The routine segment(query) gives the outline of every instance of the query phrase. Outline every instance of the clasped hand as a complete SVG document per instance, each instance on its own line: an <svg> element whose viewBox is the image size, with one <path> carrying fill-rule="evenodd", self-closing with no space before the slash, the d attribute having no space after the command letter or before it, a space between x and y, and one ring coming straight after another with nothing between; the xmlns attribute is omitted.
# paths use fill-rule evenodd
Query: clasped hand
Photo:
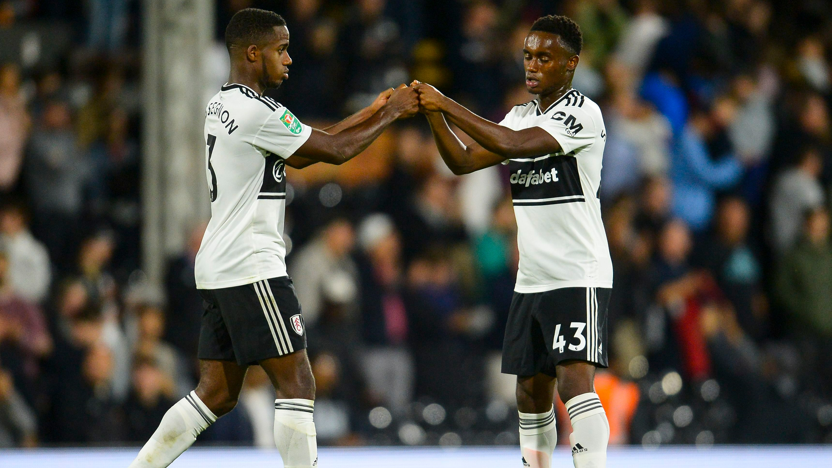
<svg viewBox="0 0 832 468"><path fill-rule="evenodd" d="M419 112L423 113L442 112L442 103L445 97L441 92L431 85L414 80L410 85L402 84L398 88L385 90L376 99L371 106L372 110L374 111L388 104L400 110L400 118L405 118L410 117Z"/></svg>

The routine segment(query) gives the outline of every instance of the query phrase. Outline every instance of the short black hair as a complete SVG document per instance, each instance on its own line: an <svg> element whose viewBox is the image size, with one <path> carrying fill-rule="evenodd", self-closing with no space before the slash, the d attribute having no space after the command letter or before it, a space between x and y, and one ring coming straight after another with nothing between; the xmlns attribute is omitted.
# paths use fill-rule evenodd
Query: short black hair
<svg viewBox="0 0 832 468"><path fill-rule="evenodd" d="M538 18L533 24L530 31L541 31L556 34L560 37L561 42L567 51L576 55L580 54L582 47L582 34L579 25L570 18L565 16L557 15L549 15Z"/></svg>
<svg viewBox="0 0 832 468"><path fill-rule="evenodd" d="M234 14L226 28L225 35L226 45L229 51L234 47L247 47L253 44L260 44L269 39L274 33L274 27L286 26L286 21L279 14L266 10L254 8L245 8Z"/></svg>

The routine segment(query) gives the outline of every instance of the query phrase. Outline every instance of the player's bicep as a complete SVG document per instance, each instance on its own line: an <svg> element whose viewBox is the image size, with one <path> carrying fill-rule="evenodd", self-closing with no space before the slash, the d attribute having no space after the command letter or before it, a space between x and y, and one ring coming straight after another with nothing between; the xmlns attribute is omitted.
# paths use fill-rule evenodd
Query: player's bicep
<svg viewBox="0 0 832 468"><path fill-rule="evenodd" d="M306 142L296 150L295 155L301 158L317 162L324 162L335 163L341 160L339 151L334 143L333 135L328 134L327 132L312 128L312 132Z"/></svg>
<svg viewBox="0 0 832 468"><path fill-rule="evenodd" d="M515 141L519 142L516 149L512 153L511 157L535 157L560 152L562 147L557 138L542 128L538 127L531 127L529 128L515 131Z"/></svg>
<svg viewBox="0 0 832 468"><path fill-rule="evenodd" d="M286 165L295 169L301 169L317 163L318 161L313 160L299 156L297 152L284 161Z"/></svg>
<svg viewBox="0 0 832 468"><path fill-rule="evenodd" d="M499 164L504 162L506 158L498 154L492 152L483 147L478 142L473 142L467 145L466 150L470 157L471 165L466 172L472 172Z"/></svg>

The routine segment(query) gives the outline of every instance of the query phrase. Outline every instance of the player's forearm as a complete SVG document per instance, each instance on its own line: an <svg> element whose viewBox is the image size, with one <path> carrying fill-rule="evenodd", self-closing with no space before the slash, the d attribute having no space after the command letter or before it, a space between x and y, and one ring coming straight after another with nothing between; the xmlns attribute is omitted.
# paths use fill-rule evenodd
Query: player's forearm
<svg viewBox="0 0 832 468"><path fill-rule="evenodd" d="M371 117L377 110L371 106L368 106L353 114L341 121L323 130L330 134L336 134L346 129L357 125Z"/></svg>
<svg viewBox="0 0 832 468"><path fill-rule="evenodd" d="M364 151L374 140L378 138L387 127L399 117L392 109L382 108L360 123L331 136L333 137L332 143L337 156L334 161L330 161L334 164L343 164Z"/></svg>
<svg viewBox="0 0 832 468"><path fill-rule="evenodd" d="M444 162L453 173L457 175L469 173L473 162L472 158L464 144L450 128L444 115L440 112L426 114L427 119L431 128L437 148Z"/></svg>
<svg viewBox="0 0 832 468"><path fill-rule="evenodd" d="M460 104L449 98L444 99L442 109L449 121L455 125L489 151L507 157L516 157L522 142L518 141L517 132L509 128L494 123L475 114Z"/></svg>

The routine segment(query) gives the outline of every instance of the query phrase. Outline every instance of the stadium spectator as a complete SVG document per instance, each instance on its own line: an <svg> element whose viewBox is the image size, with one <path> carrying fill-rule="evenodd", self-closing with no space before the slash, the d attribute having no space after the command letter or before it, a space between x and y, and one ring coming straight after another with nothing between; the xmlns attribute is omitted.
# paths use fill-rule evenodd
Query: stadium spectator
<svg viewBox="0 0 832 468"><path fill-rule="evenodd" d="M454 77L455 90L462 103L471 107L475 111L488 114L499 101L493 98L500 95L500 83L493 78L499 75L501 64L495 43L499 14L497 7L490 1L480 1L467 4L463 15L459 38L454 43L453 49L449 51L450 67Z"/></svg>
<svg viewBox="0 0 832 468"><path fill-rule="evenodd" d="M316 427L318 438L324 443L330 445L348 445L355 436L353 430L356 407L360 397L343 377L345 370L337 356L327 352L314 355L311 361L312 370L316 381L316 401L315 405Z"/></svg>
<svg viewBox="0 0 832 468"><path fill-rule="evenodd" d="M614 59L630 69L638 80L642 77L652 57L656 44L669 31L669 21L658 12L658 2L654 0L638 0L636 4L634 14L621 33L621 37L616 46Z"/></svg>
<svg viewBox="0 0 832 468"><path fill-rule="evenodd" d="M338 40L339 56L344 58L344 70L361 70L361 73L346 73L346 88L341 91L348 97L346 106L347 112L353 112L370 104L380 90L408 81L403 61L404 48L399 26L384 13L387 0L358 0L349 10Z"/></svg>
<svg viewBox="0 0 832 468"><path fill-rule="evenodd" d="M9 62L0 66L0 195L8 194L16 188L23 160L25 146L31 123L20 87L20 72L17 66Z"/></svg>
<svg viewBox="0 0 832 468"><path fill-rule="evenodd" d="M180 398L187 394L193 387L193 383L190 377L189 368L180 352L168 343L162 341L165 325L164 313L157 305L143 304L138 307L138 336L134 348L134 354L140 359L151 359L150 363L155 371L161 372L167 380L174 386L170 391L175 392L167 396ZM137 367L140 363L133 363L133 380L135 385ZM142 441L148 438L133 439ZM149 372L143 372L142 377L148 377L144 375ZM166 405L165 411L171 405Z"/></svg>
<svg viewBox="0 0 832 468"><path fill-rule="evenodd" d="M406 201L393 215L397 228L401 232L406 261L436 245L451 246L465 241L467 237L466 233L461 223L460 215L454 195L454 181L434 172L422 181L421 185L411 199Z"/></svg>
<svg viewBox="0 0 832 468"><path fill-rule="evenodd" d="M28 226L28 214L21 202L11 202L0 208L0 241L5 248L9 263L9 281L13 290L22 298L35 304L43 304L50 290L52 274L52 268L48 253L42 243L33 237Z"/></svg>
<svg viewBox="0 0 832 468"><path fill-rule="evenodd" d="M776 290L778 300L788 314L788 323L791 328L800 338L799 343L803 344L808 373L812 375L811 380L820 384L822 390L827 396L832 395L832 381L828 372L815 370L828 369L830 365L830 351L832 343L832 299L829 293L829 286L832 282L832 246L829 239L830 227L830 213L824 208L818 208L808 212L805 218L802 238L783 258L777 273Z"/></svg>
<svg viewBox="0 0 832 468"><path fill-rule="evenodd" d="M18 447L24 447L31 448L37 446L38 442L37 431L38 426L36 415L17 390L11 374L0 367L0 448L6 449Z"/></svg>
<svg viewBox="0 0 832 468"><path fill-rule="evenodd" d="M803 224L805 211L821 207L825 199L824 190L819 180L823 167L822 158L817 149L810 147L801 151L795 166L781 173L776 179L771 196L771 203L770 207L772 243L776 253L781 255L788 251L795 243L799 239Z"/></svg>
<svg viewBox="0 0 832 468"><path fill-rule="evenodd" d="M329 325L336 325L339 329L338 334L346 333L352 335L357 331L353 329L358 317L355 302L358 296L359 281L357 268L351 256L355 243L355 233L351 222L344 218L336 218L326 225L313 240L295 254L289 267L290 274L294 281L298 297L303 307L304 322L308 327L322 329ZM320 330L315 331L320 335Z"/></svg>
<svg viewBox="0 0 832 468"><path fill-rule="evenodd" d="M692 257L696 265L702 267L711 273L733 308L736 319L745 334L756 340L760 340L767 335L767 299L763 292L763 273L761 263L749 245L748 235L751 215L748 205L741 197L725 197L719 204L713 231L701 239Z"/></svg>
<svg viewBox="0 0 832 468"><path fill-rule="evenodd" d="M128 16L131 0L92 0L87 3L89 28L88 45L91 48L101 52L115 53L123 48L128 28Z"/></svg>
<svg viewBox="0 0 832 468"><path fill-rule="evenodd" d="M127 430L125 440L133 442L143 442L152 435L159 421L170 406L175 403L177 395L175 382L169 373L159 367L157 357L144 354L140 351L134 359L130 392L122 407Z"/></svg>
<svg viewBox="0 0 832 468"><path fill-rule="evenodd" d="M10 280L9 267L9 261L6 253L0 249L0 359L7 366L14 364L16 368L15 377L22 384L24 378L27 384L34 383L40 371L39 361L47 357L53 351L53 342L48 330L47 323L40 309L34 304L19 296L14 290Z"/></svg>
<svg viewBox="0 0 832 468"><path fill-rule="evenodd" d="M196 256L206 228L203 222L193 228L188 238L185 251L179 256L174 258L169 262L165 279L165 292L167 300L165 323L166 323L164 339L173 345L185 355L191 357L196 355L198 345L200 325L203 312L203 301L196 289L194 270Z"/></svg>
<svg viewBox="0 0 832 468"><path fill-rule="evenodd" d="M33 132L26 161L26 181L29 199L33 212L33 231L36 237L44 243L51 258L62 271L69 271L78 242L83 204L83 188L87 174L86 162L78 146L78 142L72 128L72 114L68 104L59 100L53 100L45 104L40 120Z"/></svg>
<svg viewBox="0 0 832 468"><path fill-rule="evenodd" d="M672 134L668 120L641 100L630 90L624 90L613 96L607 126L609 133L605 155L602 191L607 200L612 200L621 192L633 193L643 177L662 177L667 175L670 164L669 152Z"/></svg>
<svg viewBox="0 0 832 468"><path fill-rule="evenodd" d="M728 189L738 183L743 174L743 168L731 150L717 157L710 154L709 146L734 119L736 111L736 106L732 99L722 98L715 103L711 112L695 111L682 132L676 139L672 153L671 176L674 185L673 198L673 213L687 223L693 231L700 232L707 228L712 216L715 203L715 191L721 189Z"/></svg>

